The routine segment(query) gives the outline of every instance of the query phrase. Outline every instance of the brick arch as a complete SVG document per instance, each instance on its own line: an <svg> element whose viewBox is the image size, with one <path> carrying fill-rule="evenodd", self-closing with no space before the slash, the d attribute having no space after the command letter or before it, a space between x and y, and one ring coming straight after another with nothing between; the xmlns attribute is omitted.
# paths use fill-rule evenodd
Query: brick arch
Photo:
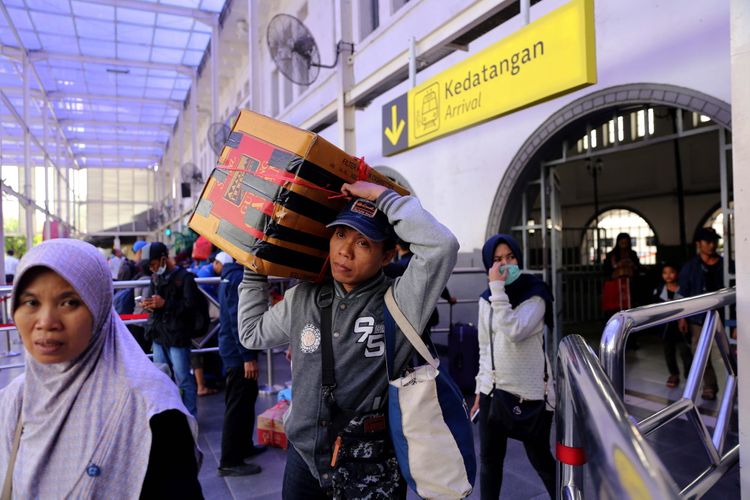
<svg viewBox="0 0 750 500"><path fill-rule="evenodd" d="M486 239L498 232L499 228L512 226L511 213L506 208L512 200L525 171L530 168L535 168L535 163L540 160L543 147L553 141L560 139L568 126L583 120L590 115L629 105L646 104L670 106L700 113L709 117L720 125L731 131L731 106L724 101L691 89L670 85L647 83L638 83L615 86L600 90L571 102L553 114L532 133L513 158L506 171L494 198L486 229Z"/></svg>

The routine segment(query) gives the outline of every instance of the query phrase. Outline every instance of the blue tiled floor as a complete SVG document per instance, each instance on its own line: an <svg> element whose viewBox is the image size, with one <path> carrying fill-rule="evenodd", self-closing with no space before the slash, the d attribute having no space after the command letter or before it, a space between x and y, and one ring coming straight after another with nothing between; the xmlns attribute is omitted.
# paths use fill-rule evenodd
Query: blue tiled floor
<svg viewBox="0 0 750 500"><path fill-rule="evenodd" d="M285 450L270 449L255 460L263 469L262 474L245 477L219 477L216 472L220 450L221 427L223 415L223 392L215 395L199 398L200 446L204 454L204 462L199 476L206 499L259 499L277 499L281 497L281 484L286 456ZM641 338L641 348L627 353L627 401L629 411L638 419L680 397L684 379L678 389L668 389L664 386L667 376L660 341L656 338ZM707 465L707 458L691 424L684 419L677 419L647 438L679 485L683 487ZM528 462L522 446L518 442L510 441L506 457L502 499L536 499L547 498L544 488ZM736 466L703 498L727 500L739 497L739 472ZM281 353L273 356L274 366L274 381L284 383L290 379L289 366ZM717 407L717 402L698 401L709 427L713 426L712 415ZM273 396L261 395L256 406L257 414L276 402ZM19 373L20 369L0 370L0 388ZM22 363L22 356L9 358L0 356L0 365ZM731 446L737 443L736 420L726 442ZM265 356L261 356L262 366L261 381L266 382ZM22 346L15 341L10 347L21 352ZM596 347L599 339L592 335L589 342ZM469 498L479 498L478 486ZM478 451L477 430L475 426L475 443ZM419 498L410 492L410 498Z"/></svg>

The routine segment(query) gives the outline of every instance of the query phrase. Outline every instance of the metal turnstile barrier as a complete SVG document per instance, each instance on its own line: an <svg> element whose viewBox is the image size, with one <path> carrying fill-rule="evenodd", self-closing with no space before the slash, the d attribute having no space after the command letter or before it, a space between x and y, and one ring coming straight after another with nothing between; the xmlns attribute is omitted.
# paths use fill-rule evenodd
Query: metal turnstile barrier
<svg viewBox="0 0 750 500"><path fill-rule="evenodd" d="M588 463L595 483L599 489L595 496L600 497L605 491L611 498L643 498L639 492L648 494L646 498L700 498L730 469L739 462L739 444L726 451L725 440L736 398L737 380L728 342L717 310L736 303L736 290L731 288L699 296L642 307L615 314L606 325L600 347L601 363L579 335L571 335L562 340L558 350L556 423L558 440L557 455L559 462L558 487L562 498L583 498L582 465ZM685 388L681 398L635 424L631 421L623 402L624 390L625 346L630 333L702 313L706 315ZM708 456L709 466L685 487L680 490L644 437L665 425L684 414L692 424ZM713 343L718 347L727 376L715 428L711 435L700 416L696 402Z"/></svg>

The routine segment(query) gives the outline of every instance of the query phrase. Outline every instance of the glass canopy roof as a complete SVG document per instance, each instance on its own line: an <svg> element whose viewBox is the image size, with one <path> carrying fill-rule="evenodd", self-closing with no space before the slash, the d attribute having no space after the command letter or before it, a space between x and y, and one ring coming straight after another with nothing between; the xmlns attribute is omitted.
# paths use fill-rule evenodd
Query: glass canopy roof
<svg viewBox="0 0 750 500"><path fill-rule="evenodd" d="M45 93L52 106L57 123L48 122L48 131L59 126L80 167L148 167L159 160L191 86L191 73L200 65L211 37L211 23L225 7L225 0L2 0L0 8L0 88L17 112L23 114L23 50L27 50L33 67L29 80L30 95L36 102L30 107L29 126L33 135L41 140L44 133L41 98ZM3 115L0 133L21 138L21 130L8 115ZM23 153L22 142L18 142L18 149L6 147L2 154L7 157Z"/></svg>

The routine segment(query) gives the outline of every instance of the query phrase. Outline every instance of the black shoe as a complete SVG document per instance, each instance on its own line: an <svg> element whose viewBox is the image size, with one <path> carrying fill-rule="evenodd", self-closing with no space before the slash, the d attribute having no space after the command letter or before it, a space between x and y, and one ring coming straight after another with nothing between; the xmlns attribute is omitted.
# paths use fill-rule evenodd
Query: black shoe
<svg viewBox="0 0 750 500"><path fill-rule="evenodd" d="M261 472L261 467L255 464L243 464L234 466L226 467L218 467L218 476L245 476L250 475L257 474Z"/></svg>
<svg viewBox="0 0 750 500"><path fill-rule="evenodd" d="M267 446L263 445L261 446L253 446L248 449L244 456L246 458L250 458L260 454L266 451L267 450Z"/></svg>

